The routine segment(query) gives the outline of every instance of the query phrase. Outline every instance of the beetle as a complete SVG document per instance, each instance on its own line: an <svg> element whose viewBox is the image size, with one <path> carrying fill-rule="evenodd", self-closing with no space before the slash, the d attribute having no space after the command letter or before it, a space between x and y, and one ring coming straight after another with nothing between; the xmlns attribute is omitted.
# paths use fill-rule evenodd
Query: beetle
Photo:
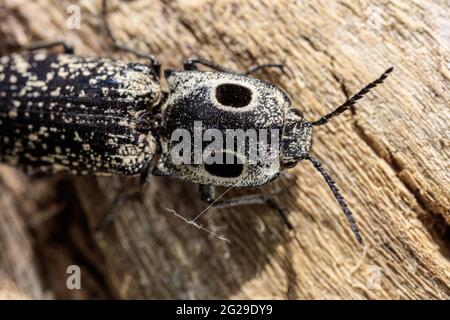
<svg viewBox="0 0 450 320"><path fill-rule="evenodd" d="M152 174L183 179L199 184L201 199L215 208L254 204L266 204L275 209L288 227L293 228L285 213L272 198L264 194L249 195L227 199L215 198L215 187L258 187L276 179L284 169L294 167L300 160L309 160L322 175L342 209L358 242L362 243L362 238L351 213L338 188L319 160L310 154L313 127L324 125L332 118L349 109L369 91L384 81L393 68L389 68L377 79L369 84L333 111L315 121L307 121L298 109L292 108L290 100L284 92L274 85L251 76L252 72L271 67L283 68L283 64L268 64L257 66L244 73L229 70L207 60L192 57L184 62L184 70L163 70L169 88L168 92L162 91L160 83L160 64L154 56L127 47L117 41L111 31L106 18L106 1L103 0L102 11L104 27L115 48L123 50L149 60L150 64L130 63L104 58L81 57L73 54L73 49L61 41L37 45L25 53L0 57L0 161L23 168L28 173L87 175L139 175L143 187ZM209 163L204 159L199 163L176 164L173 160L174 148L173 133L181 129L195 136L195 122L201 122L205 129L214 129L222 133L230 129L274 129L280 132L281 140L267 144L279 150L275 159L263 164L249 162L250 150L247 145L239 152L225 148L215 148L211 154L232 157L232 162ZM115 213L112 209L99 223L96 231L101 232L111 221ZM42 50L61 44L65 52L57 54ZM119 193L113 203L114 208L128 193ZM197 65L203 65L211 70L199 70Z"/></svg>

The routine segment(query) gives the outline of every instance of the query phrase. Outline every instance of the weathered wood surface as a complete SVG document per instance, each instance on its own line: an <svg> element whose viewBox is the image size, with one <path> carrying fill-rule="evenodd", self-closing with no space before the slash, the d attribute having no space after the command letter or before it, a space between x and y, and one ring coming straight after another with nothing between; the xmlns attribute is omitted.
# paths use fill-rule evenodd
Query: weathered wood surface
<svg viewBox="0 0 450 320"><path fill-rule="evenodd" d="M199 219L204 226L231 239L229 244L186 224L165 209L170 208L191 219L205 207L197 198L196 188L191 183L159 178L153 178L143 200L126 201L118 218L102 240L94 240L89 230L107 208L119 184L119 180L82 178L33 181L8 168L2 168L0 190L0 295L36 297L195 298L301 298L392 299L425 298L448 299L450 295L450 206L449 145L450 13L446 1L289 1L112 1L109 19L118 38L137 48L154 53L166 67L180 67L187 55L196 54L237 70L243 70L257 63L285 61L292 71L287 77L275 71L257 75L282 87L310 120L330 110L390 66L396 66L392 76L359 104L355 110L315 130L313 150L335 177L358 221L365 239L364 250L354 241L339 208L324 182L309 163L301 163L264 191L275 193L276 200L285 206L296 229L290 233L270 209L262 206L210 211ZM75 1L38 1L0 0L0 39L25 44L35 40L64 39L75 46L78 54L109 56L131 60L135 57L111 51L99 20L100 1L80 1L81 29L71 30L66 27L67 7ZM70 291L65 288L66 278L65 267L75 263L82 267L82 291Z"/></svg>

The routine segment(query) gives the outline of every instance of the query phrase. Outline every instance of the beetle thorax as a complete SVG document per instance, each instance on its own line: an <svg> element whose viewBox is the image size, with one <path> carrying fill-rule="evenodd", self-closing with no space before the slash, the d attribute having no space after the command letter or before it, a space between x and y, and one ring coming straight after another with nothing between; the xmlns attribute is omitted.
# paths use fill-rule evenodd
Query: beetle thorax
<svg viewBox="0 0 450 320"><path fill-rule="evenodd" d="M173 176L204 184L227 186L250 187L264 184L276 178L281 171L280 148L283 144L283 130L285 118L290 106L289 98L275 86L260 80L236 74L216 72L184 71L170 73L168 77L170 92L162 111L162 128L161 137L162 155L156 169L155 174Z"/></svg>

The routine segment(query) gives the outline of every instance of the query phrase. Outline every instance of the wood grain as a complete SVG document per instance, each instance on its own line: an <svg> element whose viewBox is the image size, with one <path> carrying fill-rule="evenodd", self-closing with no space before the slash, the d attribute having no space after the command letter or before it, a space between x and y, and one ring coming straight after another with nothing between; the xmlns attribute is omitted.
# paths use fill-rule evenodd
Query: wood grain
<svg viewBox="0 0 450 320"><path fill-rule="evenodd" d="M13 198L10 193L3 191L5 186L1 183L2 192L0 196L0 263L0 299L19 299L42 298L45 296L44 290L39 273L39 267L33 249L31 237L23 220L17 215L16 206Z"/></svg>
<svg viewBox="0 0 450 320"><path fill-rule="evenodd" d="M378 299L448 299L450 295L450 205L449 144L450 14L444 1L408 1L363 0L335 1L150 1L130 1L112 1L108 18L117 37L131 46L154 53L166 67L180 68L185 57L195 54L236 70L243 70L258 63L285 61L291 71L287 76L275 71L260 73L257 77L273 82L289 94L294 106L302 110L307 119L315 119L331 110L390 66L396 67L390 78L349 112L314 131L313 154L322 160L336 180L356 217L365 239L365 248L357 245L333 196L311 164L301 163L264 190L271 193L288 211L289 219L297 227L290 233L272 211L264 206L211 210L200 218L201 225L230 239L229 244L185 223L166 210L171 209L191 219L205 208L198 198L195 186L189 183L154 177L143 199L130 199L120 209L121 213L103 239L94 241L89 231L108 207L121 183L135 183L118 179L75 178L58 183L45 180L23 183L36 198L33 184L50 185L39 196L48 196L52 204L55 191L60 195L56 217L50 228L66 235L55 240L39 241L34 250L44 269L44 282L56 297L175 298ZM112 51L99 21L100 1L80 1L81 29L71 30L66 27L67 6L75 1L39 1L1 0L0 5L0 38L25 44L38 40L64 39L75 46L79 55L98 55L133 60L133 56ZM21 224L30 220L36 210L22 207L24 194L2 184L14 198L1 196L0 216L26 217ZM65 264L83 265L83 291L77 294L63 288L66 280ZM28 297L39 296L39 283L31 281L31 287L21 290ZM12 228L0 228L0 238L5 246L5 234L17 237L20 232ZM0 271L17 262L1 253ZM48 231L43 222L34 234L39 239ZM10 280L16 287L31 274ZM245 190L232 190L229 195L256 192ZM59 248L53 252L39 247L49 248L55 241ZM12 176L27 180L18 173L4 168ZM61 258L56 265L49 262L51 255ZM19 242L20 248L30 246Z"/></svg>

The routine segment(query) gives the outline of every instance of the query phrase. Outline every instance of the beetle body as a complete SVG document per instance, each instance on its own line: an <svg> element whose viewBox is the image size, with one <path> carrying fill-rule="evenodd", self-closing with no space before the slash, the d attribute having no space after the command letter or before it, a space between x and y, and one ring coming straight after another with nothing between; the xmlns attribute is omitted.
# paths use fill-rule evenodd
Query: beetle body
<svg viewBox="0 0 450 320"><path fill-rule="evenodd" d="M159 82L152 68L141 64L129 63L98 58L84 58L67 54L52 54L45 51L38 51L22 54L14 54L0 58L0 161L22 167L29 173L61 173L83 175L92 174L97 175L120 174L128 175L139 174L154 156L156 149L156 141L151 129L153 109L160 103L161 93Z"/></svg>
<svg viewBox="0 0 450 320"><path fill-rule="evenodd" d="M392 69L388 70L335 110L313 122L306 121L301 112L292 108L288 96L274 85L243 74L228 71L213 63L199 59L185 61L185 71L166 70L165 74L170 92L162 92L159 80L159 66L154 60L151 66L99 58L84 58L69 54L52 54L42 51L24 54L15 54L0 58L0 161L22 167L29 173L62 173L78 175L139 175L147 180L148 173L169 176L199 183L202 199L216 207L264 203L276 209L288 226L292 228L283 210L268 196L261 194L224 200L214 199L214 186L239 187L254 187L263 185L278 177L283 170L293 166L303 159L310 160L329 185L347 218L358 241L362 241L354 220L335 183L316 158L310 154L313 127L325 124L333 117L349 109L359 99L377 85L383 82ZM256 144L248 143L245 139L225 146L199 143L200 160L196 159L196 148L188 148L188 162L177 163L174 156L179 149L172 136L181 130L189 136L198 134L196 123L201 123L200 132L214 130L214 140L232 130L244 136L249 131L272 132L270 137L262 141L258 135ZM202 64L215 70L214 72L197 70L196 64ZM265 154L260 155L260 149L267 149ZM99 225L106 225L109 218ZM258 161L252 161L256 153ZM153 167L154 158L158 159Z"/></svg>

